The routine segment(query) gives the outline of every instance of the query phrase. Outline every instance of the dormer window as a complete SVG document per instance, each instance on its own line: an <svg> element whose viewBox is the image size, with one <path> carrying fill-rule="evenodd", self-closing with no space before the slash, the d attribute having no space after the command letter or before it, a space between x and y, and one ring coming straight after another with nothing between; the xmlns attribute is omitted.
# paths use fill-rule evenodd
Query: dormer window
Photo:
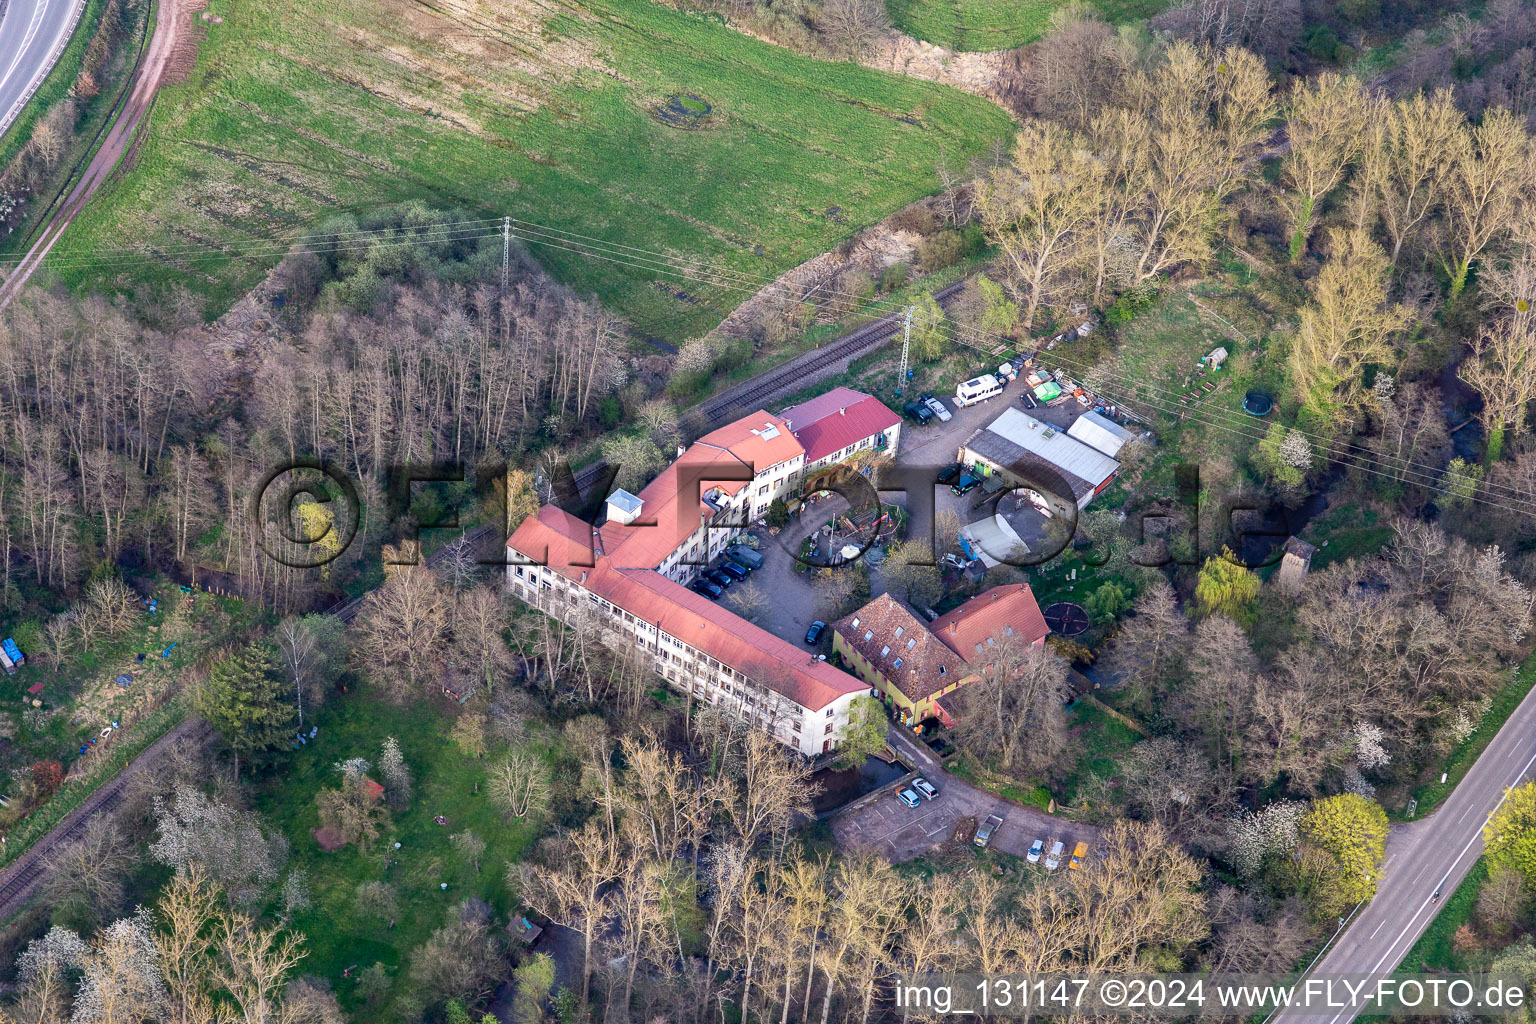
<svg viewBox="0 0 1536 1024"><path fill-rule="evenodd" d="M906 645L908 650L915 648L916 639L911 637Z"/></svg>
<svg viewBox="0 0 1536 1024"><path fill-rule="evenodd" d="M897 626L894 631L895 638L901 638L904 633L904 626Z"/></svg>
<svg viewBox="0 0 1536 1024"><path fill-rule="evenodd" d="M883 658L889 655L890 647L887 645L882 647L881 653L881 657Z"/></svg>

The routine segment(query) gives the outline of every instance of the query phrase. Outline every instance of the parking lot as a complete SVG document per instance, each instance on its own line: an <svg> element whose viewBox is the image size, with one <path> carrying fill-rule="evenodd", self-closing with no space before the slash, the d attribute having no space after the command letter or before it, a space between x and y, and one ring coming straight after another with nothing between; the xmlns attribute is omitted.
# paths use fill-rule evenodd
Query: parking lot
<svg viewBox="0 0 1536 1024"><path fill-rule="evenodd" d="M1025 386L1020 380L1007 385L1001 395L973 406L958 409L951 393L939 397L951 414L949 423L934 421L922 427L909 423L903 429L902 442L896 458L897 466L929 468L935 473L956 459L960 446L975 432L1000 415L1011 403L1017 404ZM947 510L955 513L963 525L991 515L993 511L990 501L977 507L983 500L979 489L964 496L955 496L948 487L937 487L932 512L935 516ZM908 537L927 538L933 528L929 513L900 492L882 492L882 498L907 506L910 516L907 533ZM1045 521L1037 512L1030 510L1017 516L1010 516L1010 523L1026 543L1035 547L1044 535ZM941 555L956 544L957 537L934 535L936 554Z"/></svg>
<svg viewBox="0 0 1536 1024"><path fill-rule="evenodd" d="M1045 840L1048 851L1053 840L1062 840L1066 851L1061 869L1065 870L1065 859L1077 842L1096 843L1099 829L1089 824L1067 821L1035 808L1016 805L943 773L927 750L893 729L892 740L939 791L937 798L923 801L917 808L908 808L897 797L898 788L885 792L875 800L833 817L829 823L840 846L871 849L896 862L910 860L949 839L963 819L972 818L978 826L988 815L999 814L1004 820L991 839L990 848L1023 857L1035 839Z"/></svg>

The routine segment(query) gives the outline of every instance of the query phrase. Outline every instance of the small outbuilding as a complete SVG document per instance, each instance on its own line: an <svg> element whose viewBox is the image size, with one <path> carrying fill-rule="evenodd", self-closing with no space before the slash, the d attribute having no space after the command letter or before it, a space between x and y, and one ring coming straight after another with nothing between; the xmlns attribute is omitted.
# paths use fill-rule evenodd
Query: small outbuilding
<svg viewBox="0 0 1536 1024"><path fill-rule="evenodd" d="M1224 347L1218 346L1209 353L1203 361L1206 367L1211 370L1219 370L1229 355L1228 350Z"/></svg>

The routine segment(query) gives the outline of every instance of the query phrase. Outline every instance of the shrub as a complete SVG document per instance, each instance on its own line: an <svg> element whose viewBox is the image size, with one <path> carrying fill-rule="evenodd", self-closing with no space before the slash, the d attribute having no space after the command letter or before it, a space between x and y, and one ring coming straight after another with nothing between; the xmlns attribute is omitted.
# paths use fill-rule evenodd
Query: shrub
<svg viewBox="0 0 1536 1024"><path fill-rule="evenodd" d="M927 274L955 264L963 258L963 241L960 231L944 230L925 238L918 248L918 260L920 268Z"/></svg>
<svg viewBox="0 0 1536 1024"><path fill-rule="evenodd" d="M903 263L895 263L883 269L879 279L880 290L887 293L897 290L906 284L909 272L908 264Z"/></svg>

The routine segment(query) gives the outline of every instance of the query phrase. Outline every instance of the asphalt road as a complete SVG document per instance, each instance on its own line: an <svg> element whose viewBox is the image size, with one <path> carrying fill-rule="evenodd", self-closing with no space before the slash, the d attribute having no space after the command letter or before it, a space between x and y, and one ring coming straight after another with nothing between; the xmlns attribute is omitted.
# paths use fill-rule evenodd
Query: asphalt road
<svg viewBox="0 0 1536 1024"><path fill-rule="evenodd" d="M85 6L85 0L9 0L0 23L0 135L10 126L54 64L67 42Z"/></svg>
<svg viewBox="0 0 1536 1024"><path fill-rule="evenodd" d="M1506 790L1528 777L1536 761L1536 693L1535 689L1522 702L1442 806L1426 819L1392 827L1376 898L1358 910L1345 931L1308 974L1314 977L1344 974L1384 977L1401 967L1412 973L1421 965L1401 962L1445 903L1432 900L1437 889L1449 896L1483 851L1482 828L1489 816L1503 801ZM1270 1021L1321 1020L1331 1024L1349 1024L1358 1014L1352 1011L1312 1012L1289 1010L1275 1014Z"/></svg>

